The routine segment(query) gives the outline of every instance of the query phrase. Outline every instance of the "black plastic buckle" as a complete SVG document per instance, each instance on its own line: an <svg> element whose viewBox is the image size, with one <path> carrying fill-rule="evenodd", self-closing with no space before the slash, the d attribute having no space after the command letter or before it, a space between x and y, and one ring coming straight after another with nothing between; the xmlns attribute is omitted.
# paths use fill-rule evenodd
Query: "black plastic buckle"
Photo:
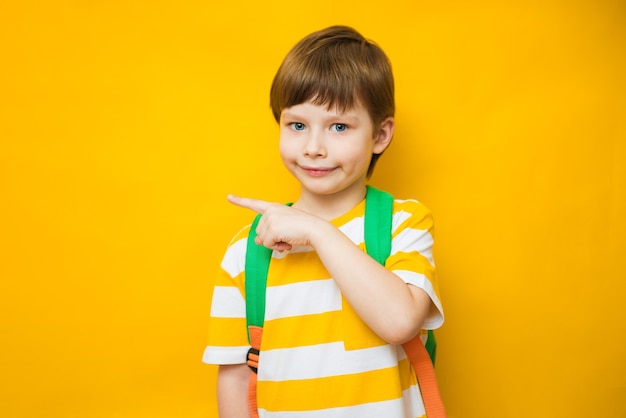
<svg viewBox="0 0 626 418"><path fill-rule="evenodd" d="M247 356L247 362L246 362L248 366L254 373L258 373L258 362L260 351L257 349L251 347L248 351ZM251 359L251 355L255 357Z"/></svg>

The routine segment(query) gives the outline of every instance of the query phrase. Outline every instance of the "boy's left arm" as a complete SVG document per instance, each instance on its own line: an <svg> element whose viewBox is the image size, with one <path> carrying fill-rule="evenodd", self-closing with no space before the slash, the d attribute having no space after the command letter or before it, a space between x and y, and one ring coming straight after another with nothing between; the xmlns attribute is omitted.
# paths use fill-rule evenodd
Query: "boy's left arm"
<svg viewBox="0 0 626 418"><path fill-rule="evenodd" d="M400 344L412 339L420 330L425 320L435 307L428 294L417 286L408 285L399 277L377 262L355 245L349 238L333 225L325 220L288 206L251 199L231 197L231 202L263 214L257 230L256 243L278 251L287 250L294 246L312 246L350 304L362 320L378 335L389 343Z"/></svg>
<svg viewBox="0 0 626 418"><path fill-rule="evenodd" d="M421 329L424 322L435 308L429 295L419 287L407 284L399 277L381 265L355 245L349 238L331 224L319 225L313 233L311 243L328 271L334 279L344 295L361 319L378 335L389 343L400 344L412 339Z"/></svg>

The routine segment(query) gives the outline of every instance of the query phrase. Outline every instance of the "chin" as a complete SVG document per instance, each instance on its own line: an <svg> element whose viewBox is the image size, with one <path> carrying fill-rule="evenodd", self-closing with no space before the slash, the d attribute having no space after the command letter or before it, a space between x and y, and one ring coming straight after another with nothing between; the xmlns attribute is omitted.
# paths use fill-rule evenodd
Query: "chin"
<svg viewBox="0 0 626 418"><path fill-rule="evenodd" d="M322 196L334 194L342 190L336 186L325 185L319 184L312 184L305 182L300 182L302 189L308 192L313 194Z"/></svg>

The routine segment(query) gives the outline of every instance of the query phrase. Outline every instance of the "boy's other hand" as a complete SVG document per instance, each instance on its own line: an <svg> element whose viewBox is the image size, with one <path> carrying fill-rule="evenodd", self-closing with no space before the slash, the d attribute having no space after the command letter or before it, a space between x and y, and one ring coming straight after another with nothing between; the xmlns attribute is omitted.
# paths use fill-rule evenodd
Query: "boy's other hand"
<svg viewBox="0 0 626 418"><path fill-rule="evenodd" d="M252 210L262 215L256 230L257 235L255 242L273 250L282 251L289 250L295 246L306 246L313 245L311 239L314 232L320 229L322 223L328 223L321 219L305 212L283 204L248 198L241 197L232 195L228 195L229 202L235 205Z"/></svg>

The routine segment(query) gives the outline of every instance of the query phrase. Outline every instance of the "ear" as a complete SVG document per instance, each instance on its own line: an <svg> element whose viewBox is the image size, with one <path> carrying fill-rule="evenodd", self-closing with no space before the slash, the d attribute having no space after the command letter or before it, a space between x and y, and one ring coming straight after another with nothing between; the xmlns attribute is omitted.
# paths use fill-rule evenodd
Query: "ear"
<svg viewBox="0 0 626 418"><path fill-rule="evenodd" d="M395 122L393 117L388 117L379 125L378 130L375 136L375 142L373 150L373 154L382 154L385 150L390 144L392 139L395 127Z"/></svg>

